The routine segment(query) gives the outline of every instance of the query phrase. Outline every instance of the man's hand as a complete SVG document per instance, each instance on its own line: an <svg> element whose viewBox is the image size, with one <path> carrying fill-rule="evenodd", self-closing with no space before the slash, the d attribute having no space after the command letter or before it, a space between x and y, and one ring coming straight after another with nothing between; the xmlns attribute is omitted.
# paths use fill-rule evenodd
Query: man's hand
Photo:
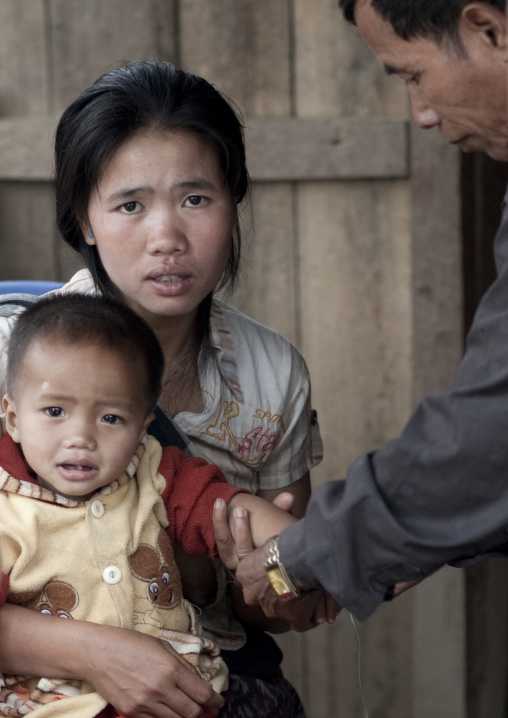
<svg viewBox="0 0 508 718"><path fill-rule="evenodd" d="M286 621L294 631L307 631L325 622L333 623L342 607L329 594L321 590L314 591L305 597L290 603L279 598L268 580L264 567L268 551L267 544L257 550L253 548L248 512L239 507L234 510L234 539L229 528L226 503L221 499L215 502L213 518L216 542L220 558L228 569L237 572L237 578L242 583L245 602L249 605L260 605L267 617Z"/></svg>
<svg viewBox="0 0 508 718"><path fill-rule="evenodd" d="M277 595L268 578L264 566L268 556L268 542L265 545L245 555L239 562L236 575L242 585L245 602L249 605L260 605L267 616L284 620L288 622L293 630L300 631L309 630L324 622L333 623L342 606L327 593L321 589L312 591L293 601L285 601Z"/></svg>

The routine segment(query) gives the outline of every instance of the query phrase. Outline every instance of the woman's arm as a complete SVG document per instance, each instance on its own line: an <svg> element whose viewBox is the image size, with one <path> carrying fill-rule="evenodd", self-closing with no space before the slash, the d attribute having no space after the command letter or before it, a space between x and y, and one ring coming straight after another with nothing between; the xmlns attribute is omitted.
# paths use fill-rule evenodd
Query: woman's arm
<svg viewBox="0 0 508 718"><path fill-rule="evenodd" d="M273 503L283 509L288 511L286 499L288 494L292 494L293 500L290 506L290 511L293 516L300 518L304 515L307 504L311 494L311 487L310 474L308 471L304 476L284 489L263 490L259 490L257 495Z"/></svg>
<svg viewBox="0 0 508 718"><path fill-rule="evenodd" d="M37 675L55 678L86 680L126 718L196 718L202 706L222 707L223 700L208 683L200 678L194 668L165 642L132 630L43 615L37 611L5 603L2 609L0 623L0 671L16 675Z"/></svg>

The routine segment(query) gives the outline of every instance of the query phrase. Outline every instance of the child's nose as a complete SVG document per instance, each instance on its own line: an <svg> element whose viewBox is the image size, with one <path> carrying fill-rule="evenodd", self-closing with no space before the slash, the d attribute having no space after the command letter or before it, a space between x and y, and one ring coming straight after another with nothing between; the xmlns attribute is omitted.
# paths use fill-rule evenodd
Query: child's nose
<svg viewBox="0 0 508 718"><path fill-rule="evenodd" d="M96 442L94 433L92 427L85 422L75 422L70 431L64 439L64 448L75 448L93 450L96 446Z"/></svg>

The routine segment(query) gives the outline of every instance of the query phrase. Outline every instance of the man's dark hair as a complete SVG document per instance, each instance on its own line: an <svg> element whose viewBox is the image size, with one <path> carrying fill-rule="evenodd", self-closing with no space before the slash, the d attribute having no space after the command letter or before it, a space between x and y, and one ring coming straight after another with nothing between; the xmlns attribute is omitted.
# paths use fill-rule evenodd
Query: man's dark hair
<svg viewBox="0 0 508 718"><path fill-rule="evenodd" d="M455 43L458 38L458 27L462 9L473 0L371 0L371 5L383 19L391 24L396 34L405 40L415 37L424 37L431 38L437 42L450 37ZM354 11L357 0L339 0L339 8L341 8L345 18L351 23L355 22ZM506 0L482 0L503 11L506 9Z"/></svg>
<svg viewBox="0 0 508 718"><path fill-rule="evenodd" d="M156 405L159 397L164 366L163 354L156 336L146 322L126 305L111 298L95 295L71 294L58 294L42 298L30 306L16 321L9 340L7 370L7 389L12 393L24 358L32 343L38 340L52 340L68 345L90 344L113 352L133 363L144 375L147 415Z"/></svg>

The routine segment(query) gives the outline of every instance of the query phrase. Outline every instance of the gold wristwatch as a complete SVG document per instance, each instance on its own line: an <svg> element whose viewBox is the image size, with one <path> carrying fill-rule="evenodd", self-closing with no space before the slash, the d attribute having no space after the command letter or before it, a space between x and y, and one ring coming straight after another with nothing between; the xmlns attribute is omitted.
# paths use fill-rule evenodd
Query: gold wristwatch
<svg viewBox="0 0 508 718"><path fill-rule="evenodd" d="M280 559L278 546L279 536L276 536L270 540L269 545L268 557L264 565L265 570L272 586L279 597L285 600L292 600L300 597L301 593L289 575Z"/></svg>

